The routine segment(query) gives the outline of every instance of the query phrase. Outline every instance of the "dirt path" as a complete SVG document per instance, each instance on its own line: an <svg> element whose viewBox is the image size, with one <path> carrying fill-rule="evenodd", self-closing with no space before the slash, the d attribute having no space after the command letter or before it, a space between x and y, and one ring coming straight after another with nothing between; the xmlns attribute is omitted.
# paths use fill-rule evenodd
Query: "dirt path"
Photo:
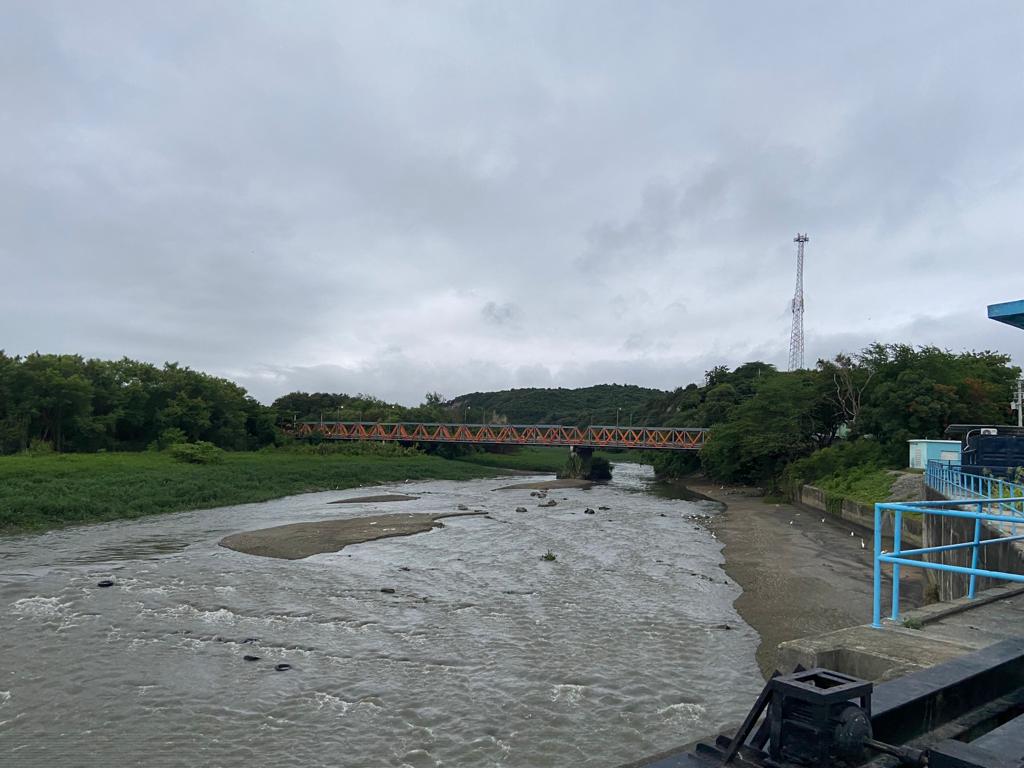
<svg viewBox="0 0 1024 768"><path fill-rule="evenodd" d="M724 513L714 518L713 529L724 544L725 570L744 590L734 604L740 615L762 635L756 659L766 677L775 669L777 645L784 641L865 623L870 621L872 593L872 533L822 513L799 509L789 504L767 504L749 489L722 487L713 483L687 482L689 488L728 507ZM912 607L922 604L923 586L920 569L903 569L910 572L901 583L901 604Z"/></svg>

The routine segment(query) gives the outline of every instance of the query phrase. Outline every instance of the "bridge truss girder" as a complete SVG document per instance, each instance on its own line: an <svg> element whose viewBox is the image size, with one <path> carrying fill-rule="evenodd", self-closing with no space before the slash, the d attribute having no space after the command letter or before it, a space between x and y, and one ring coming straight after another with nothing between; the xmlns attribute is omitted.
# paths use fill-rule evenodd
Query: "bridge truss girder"
<svg viewBox="0 0 1024 768"><path fill-rule="evenodd" d="M676 428L593 426L584 428L556 425L456 424L354 422L298 422L292 430L296 438L320 437L329 440L459 443L493 445L573 446L600 448L621 448L655 450L698 450L703 446L707 430L700 428Z"/></svg>

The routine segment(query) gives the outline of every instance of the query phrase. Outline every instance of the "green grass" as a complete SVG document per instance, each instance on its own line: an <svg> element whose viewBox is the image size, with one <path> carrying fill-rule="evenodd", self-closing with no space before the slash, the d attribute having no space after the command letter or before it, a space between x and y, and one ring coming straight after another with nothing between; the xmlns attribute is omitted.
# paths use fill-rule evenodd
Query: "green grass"
<svg viewBox="0 0 1024 768"><path fill-rule="evenodd" d="M565 467L569 449L562 447L530 447L522 447L511 453L490 453L482 452L459 457L458 461L477 465L510 470L556 473ZM611 462L639 462L639 455L631 451L616 453L604 451L595 451L595 456L605 458Z"/></svg>
<svg viewBox="0 0 1024 768"><path fill-rule="evenodd" d="M862 468L835 475L816 484L833 497L850 499L865 504L872 504L885 501L889 498L896 476L886 469L868 468Z"/></svg>
<svg viewBox="0 0 1024 768"><path fill-rule="evenodd" d="M298 493L339 489L405 480L441 479L460 480L496 475L491 468L424 455L392 456L331 454L323 455L285 451L267 451L256 453L226 453L222 464L201 465L176 462L166 453L79 454L0 457L0 533L43 530L68 525L139 517L148 515L262 501Z"/></svg>

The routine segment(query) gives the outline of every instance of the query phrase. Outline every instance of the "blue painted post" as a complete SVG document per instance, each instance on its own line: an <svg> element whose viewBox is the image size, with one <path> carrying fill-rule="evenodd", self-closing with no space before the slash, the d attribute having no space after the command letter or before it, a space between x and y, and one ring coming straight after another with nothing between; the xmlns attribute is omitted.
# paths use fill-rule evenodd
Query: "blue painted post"
<svg viewBox="0 0 1024 768"><path fill-rule="evenodd" d="M873 547L874 551L873 592L873 614L872 627L881 628L881 563L880 559L881 553L881 503L876 503L874 507L874 542Z"/></svg>
<svg viewBox="0 0 1024 768"><path fill-rule="evenodd" d="M893 620L899 620L900 564L894 562L893 567L892 606L891 616ZM894 547L893 554L898 556L901 550L902 510L896 509L894 517Z"/></svg>
<svg viewBox="0 0 1024 768"><path fill-rule="evenodd" d="M979 547L978 545L981 539L981 518L975 519L974 544L972 551L971 569L976 570L978 566ZM972 600L975 596L976 586L976 576L973 572L969 578L969 583L968 598ZM979 514L982 514L982 504L979 502Z"/></svg>

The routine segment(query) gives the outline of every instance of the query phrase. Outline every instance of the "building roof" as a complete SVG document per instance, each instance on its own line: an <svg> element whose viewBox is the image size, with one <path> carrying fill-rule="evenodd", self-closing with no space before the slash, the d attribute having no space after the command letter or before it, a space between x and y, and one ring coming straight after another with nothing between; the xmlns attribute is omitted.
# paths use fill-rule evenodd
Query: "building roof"
<svg viewBox="0 0 1024 768"><path fill-rule="evenodd" d="M996 320L1019 328L1024 329L1024 300L1013 301L990 305L988 307L988 318Z"/></svg>

